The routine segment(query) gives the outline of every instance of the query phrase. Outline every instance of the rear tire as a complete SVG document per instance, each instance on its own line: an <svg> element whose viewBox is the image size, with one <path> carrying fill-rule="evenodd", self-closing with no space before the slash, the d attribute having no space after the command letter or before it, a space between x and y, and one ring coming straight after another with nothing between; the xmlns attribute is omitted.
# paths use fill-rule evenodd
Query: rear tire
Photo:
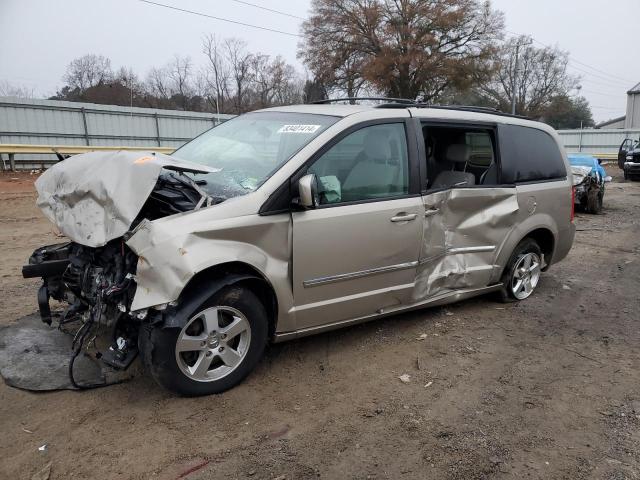
<svg viewBox="0 0 640 480"><path fill-rule="evenodd" d="M264 306L252 291L241 286L229 286L217 292L194 312L182 327L169 328L144 326L140 334L140 351L145 366L157 383L176 394L187 396L199 396L223 392L237 385L253 370L262 356L268 339L268 316Z"/></svg>
<svg viewBox="0 0 640 480"><path fill-rule="evenodd" d="M502 286L500 293L501 300L505 303L517 302L526 299L533 293L539 282L541 273L543 256L540 248L537 242L531 238L524 238L517 246L511 256L506 266L501 280Z"/></svg>

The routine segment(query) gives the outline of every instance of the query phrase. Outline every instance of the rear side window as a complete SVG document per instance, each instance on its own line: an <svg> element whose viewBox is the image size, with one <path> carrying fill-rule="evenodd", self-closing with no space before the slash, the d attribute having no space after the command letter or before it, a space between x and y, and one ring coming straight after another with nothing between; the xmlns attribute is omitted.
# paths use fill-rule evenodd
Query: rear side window
<svg viewBox="0 0 640 480"><path fill-rule="evenodd" d="M556 142L551 135L541 130L534 128L512 125L501 125L499 130L502 173L502 183L513 183L561 179L566 177L566 170L562 155Z"/></svg>

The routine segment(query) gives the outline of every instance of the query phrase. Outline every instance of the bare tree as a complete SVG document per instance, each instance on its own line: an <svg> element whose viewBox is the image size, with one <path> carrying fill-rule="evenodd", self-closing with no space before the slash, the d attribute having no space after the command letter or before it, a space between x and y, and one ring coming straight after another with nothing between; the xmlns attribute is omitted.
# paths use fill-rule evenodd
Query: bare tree
<svg viewBox="0 0 640 480"><path fill-rule="evenodd" d="M228 97L230 70L228 63L224 55L223 46L215 35L209 34L203 40L203 52L207 58L208 64L203 77L201 80L204 80L202 87L209 91L213 92L213 102L211 102L212 95L205 95L209 102L214 108L217 113L224 111L225 101Z"/></svg>
<svg viewBox="0 0 640 480"><path fill-rule="evenodd" d="M35 89L31 87L21 86L17 86L12 84L5 80L0 80L0 96L9 96L23 98L35 98Z"/></svg>
<svg viewBox="0 0 640 480"><path fill-rule="evenodd" d="M536 48L528 37L511 38L501 47L495 60L496 72L488 81L480 81L478 91L483 96L487 103L504 111L511 111L511 103L515 99L516 113L537 117L541 115L553 98L569 96L570 92L578 86L579 78L571 75L567 72L568 54L555 47Z"/></svg>
<svg viewBox="0 0 640 480"><path fill-rule="evenodd" d="M253 89L256 96L255 107L259 108L263 108L271 104L274 92L275 86L273 77L274 73L273 66L268 55L258 53L253 55L250 62L251 70L251 76L253 80Z"/></svg>
<svg viewBox="0 0 640 480"><path fill-rule="evenodd" d="M299 55L315 76L329 85L343 87L350 97L367 84L393 97L420 98L425 101L433 101L448 87L466 88L469 84L470 72L487 71L488 62L495 50L495 41L501 37L503 25L502 14L491 9L489 3L478 0L314 0L310 18L303 24L304 40L300 46Z"/></svg>
<svg viewBox="0 0 640 480"><path fill-rule="evenodd" d="M224 46L229 65L231 80L234 90L233 95L234 109L235 113L243 113L246 108L246 104L245 99L247 91L252 80L251 75L251 64L253 55L246 51L246 43L240 39L234 38L225 39Z"/></svg>
<svg viewBox="0 0 640 480"><path fill-rule="evenodd" d="M63 79L71 90L77 89L81 95L89 88L109 82L113 76L110 60L102 55L88 54L75 59L68 65Z"/></svg>
<svg viewBox="0 0 640 480"><path fill-rule="evenodd" d="M158 68L154 67L148 72L145 87L149 94L154 97L165 100L169 100L171 97L171 90L169 78L167 70L165 67Z"/></svg>
<svg viewBox="0 0 640 480"><path fill-rule="evenodd" d="M171 62L167 66L167 72L173 96L177 102L176 103L184 110L189 110L189 98L194 95L195 91L193 83L193 79L192 62L190 57L182 57L176 54Z"/></svg>

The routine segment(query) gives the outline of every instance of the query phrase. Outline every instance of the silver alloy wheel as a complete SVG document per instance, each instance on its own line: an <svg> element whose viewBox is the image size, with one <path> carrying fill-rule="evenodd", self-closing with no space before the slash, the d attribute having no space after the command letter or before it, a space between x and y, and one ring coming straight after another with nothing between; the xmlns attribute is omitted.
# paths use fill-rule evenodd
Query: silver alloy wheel
<svg viewBox="0 0 640 480"><path fill-rule="evenodd" d="M536 287L539 281L541 272L541 259L538 254L531 252L523 255L519 258L514 268L511 280L511 289L514 296L519 300L523 300L530 296L533 291Z"/></svg>
<svg viewBox="0 0 640 480"><path fill-rule="evenodd" d="M208 382L218 380L228 375L238 367L248 352L251 339L251 327L245 316L239 310L226 306L218 306L206 309L196 314L181 330L176 341L175 354L176 360L180 369L189 379L200 382Z"/></svg>

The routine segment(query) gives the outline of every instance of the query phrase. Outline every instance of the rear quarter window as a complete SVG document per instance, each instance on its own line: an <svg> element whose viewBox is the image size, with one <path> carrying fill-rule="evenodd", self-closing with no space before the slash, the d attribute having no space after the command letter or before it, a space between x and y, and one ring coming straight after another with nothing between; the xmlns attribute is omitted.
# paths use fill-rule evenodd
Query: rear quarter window
<svg viewBox="0 0 640 480"><path fill-rule="evenodd" d="M554 138L546 132L535 128L513 125L500 125L499 130L501 159L502 165L502 183L517 183L550 180L558 180L566 177L566 169L561 152Z"/></svg>

